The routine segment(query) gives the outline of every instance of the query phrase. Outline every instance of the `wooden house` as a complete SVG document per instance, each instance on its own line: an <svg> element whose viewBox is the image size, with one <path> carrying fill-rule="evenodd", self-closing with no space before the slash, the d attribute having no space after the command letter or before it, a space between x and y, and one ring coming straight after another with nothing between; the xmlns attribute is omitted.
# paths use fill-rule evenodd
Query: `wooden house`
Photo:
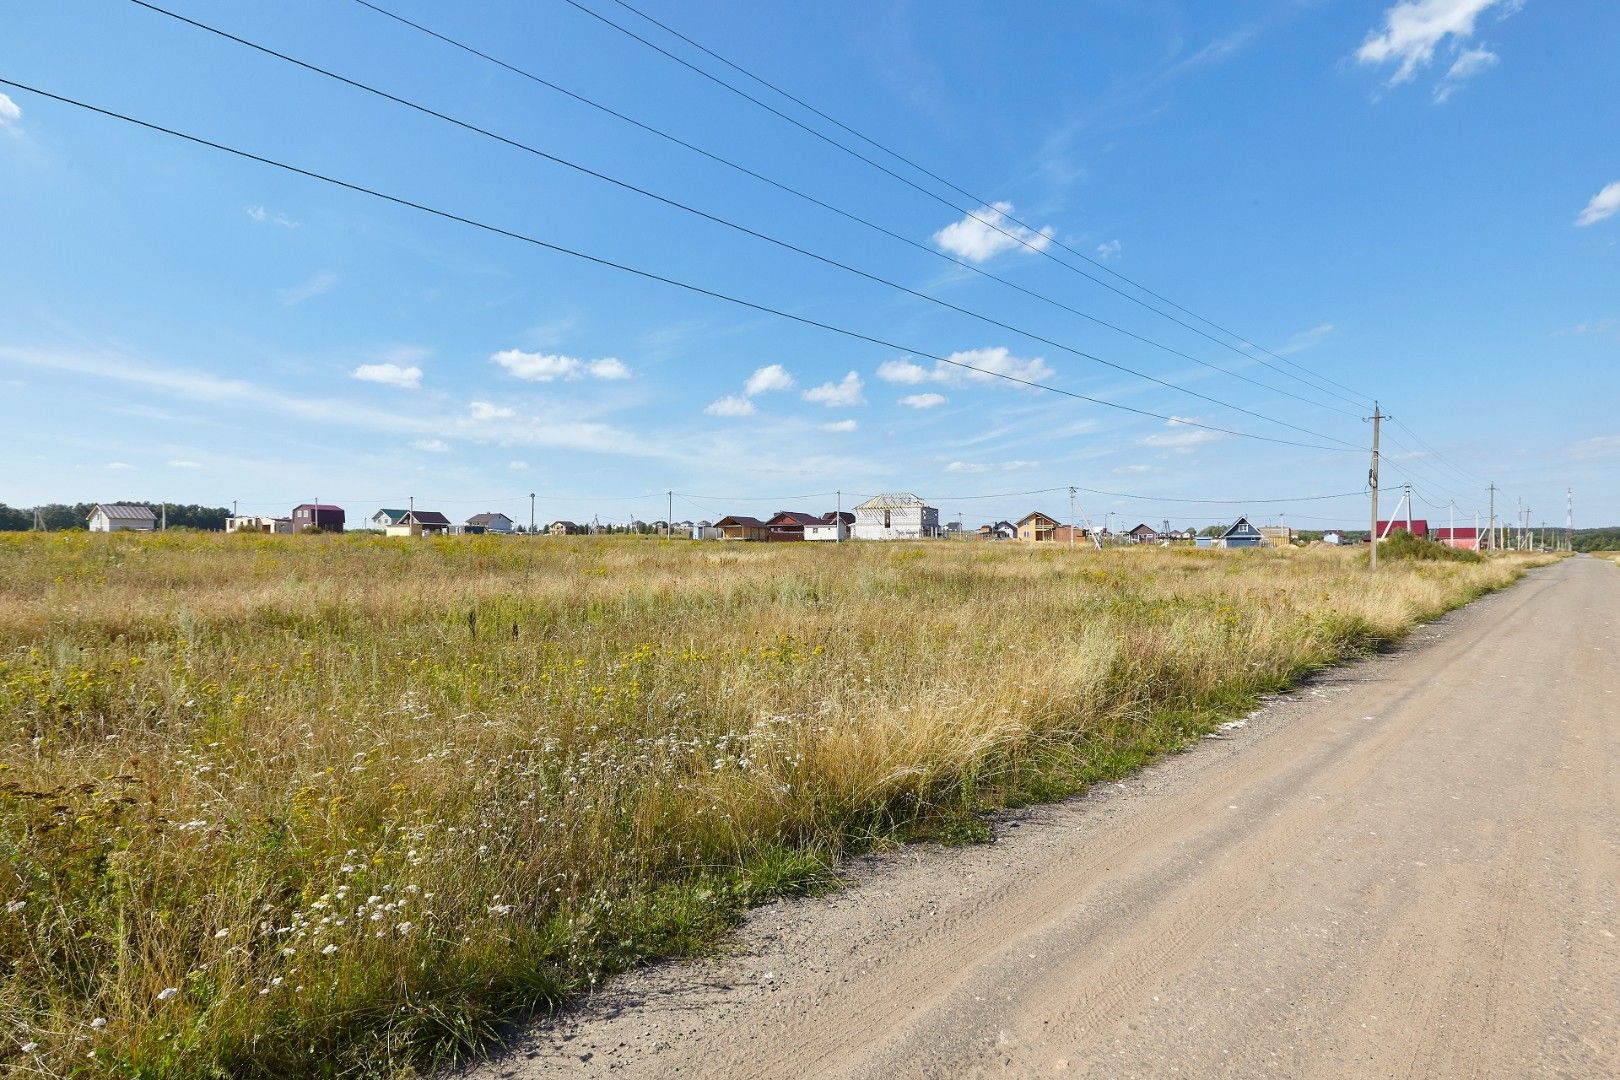
<svg viewBox="0 0 1620 1080"><path fill-rule="evenodd" d="M1017 540L1028 542L1049 542L1054 540L1054 532L1059 524L1055 519L1043 513L1032 511L1017 522Z"/></svg>

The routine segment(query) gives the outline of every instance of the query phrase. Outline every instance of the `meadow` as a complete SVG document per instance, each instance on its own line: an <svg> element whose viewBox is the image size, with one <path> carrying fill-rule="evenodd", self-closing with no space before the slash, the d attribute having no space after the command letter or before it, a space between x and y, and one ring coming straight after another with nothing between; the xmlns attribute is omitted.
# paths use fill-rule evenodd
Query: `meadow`
<svg viewBox="0 0 1620 1080"><path fill-rule="evenodd" d="M550 1007L649 957L701 953L753 902L832 886L839 857L904 841L983 839L988 809L1069 795L1181 746L1310 671L1397 638L1417 623L1513 580L1531 560L1387 561L1373 583L1360 553L1339 551L1072 550L1005 543L755 545L617 538L387 540L360 536L269 537L171 532L156 536L0 535L0 1063L22 1075L218 1076L413 1075L477 1050L511 1018Z"/></svg>

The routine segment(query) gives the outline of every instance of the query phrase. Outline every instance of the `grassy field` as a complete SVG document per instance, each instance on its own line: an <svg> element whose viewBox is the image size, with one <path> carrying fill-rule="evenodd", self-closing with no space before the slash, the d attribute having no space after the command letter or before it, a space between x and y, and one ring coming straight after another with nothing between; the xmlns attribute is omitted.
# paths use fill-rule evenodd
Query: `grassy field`
<svg viewBox="0 0 1620 1080"><path fill-rule="evenodd" d="M0 536L0 1064L31 1075L243 1076L398 1074L432 1067L487 1041L501 1019L556 1002L645 957L701 951L752 901L825 886L840 854L910 838L977 839L986 808L1065 795L1174 749L1303 673L1400 635L1416 623L1513 579L1528 562L1388 562L1373 587L1358 552L1041 551L1017 544L726 545L634 539L242 537L171 533L160 536Z"/></svg>

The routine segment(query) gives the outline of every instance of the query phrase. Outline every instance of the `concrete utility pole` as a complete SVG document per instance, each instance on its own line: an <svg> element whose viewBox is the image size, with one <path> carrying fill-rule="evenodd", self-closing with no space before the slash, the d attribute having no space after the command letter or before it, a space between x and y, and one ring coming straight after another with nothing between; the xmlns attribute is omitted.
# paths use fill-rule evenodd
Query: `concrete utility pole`
<svg viewBox="0 0 1620 1080"><path fill-rule="evenodd" d="M1455 501L1454 499L1449 502L1449 521L1447 537L1448 545L1453 548L1457 547L1455 533Z"/></svg>
<svg viewBox="0 0 1620 1080"><path fill-rule="evenodd" d="M1566 492L1567 496L1565 551L1573 551L1573 499L1572 488L1568 488Z"/></svg>
<svg viewBox="0 0 1620 1080"><path fill-rule="evenodd" d="M671 489L667 493L667 515L665 525L665 533L666 537L673 537L673 494Z"/></svg>
<svg viewBox="0 0 1620 1080"><path fill-rule="evenodd" d="M1372 424L1372 437L1371 464L1369 474L1369 485L1371 493L1371 527L1369 532L1370 552L1370 568L1376 571L1378 551L1378 514L1380 455L1380 427L1384 416L1375 400L1375 410L1370 420Z"/></svg>
<svg viewBox="0 0 1620 1080"><path fill-rule="evenodd" d="M160 503L160 510L161 520L160 531L166 531L166 502Z"/></svg>
<svg viewBox="0 0 1620 1080"><path fill-rule="evenodd" d="M1410 483L1403 486L1403 500L1406 505L1406 520L1408 527L1408 533L1411 534L1413 530L1413 510L1412 491Z"/></svg>
<svg viewBox="0 0 1620 1080"><path fill-rule="evenodd" d="M534 536L536 531L535 510L535 493L530 492L528 496L531 504L530 523L530 527L529 532L530 536Z"/></svg>
<svg viewBox="0 0 1620 1080"><path fill-rule="evenodd" d="M837 501L837 507L835 521L835 543L839 543L842 541L844 532L844 525L842 521L842 495L841 490L836 491Z"/></svg>
<svg viewBox="0 0 1620 1080"><path fill-rule="evenodd" d="M1076 513L1076 489L1073 485L1068 488L1070 508L1069 545L1072 551L1075 545Z"/></svg>
<svg viewBox="0 0 1620 1080"><path fill-rule="evenodd" d="M1495 500L1496 487L1493 482L1488 488L1490 501L1489 506L1489 514L1487 542L1490 551L1497 551Z"/></svg>

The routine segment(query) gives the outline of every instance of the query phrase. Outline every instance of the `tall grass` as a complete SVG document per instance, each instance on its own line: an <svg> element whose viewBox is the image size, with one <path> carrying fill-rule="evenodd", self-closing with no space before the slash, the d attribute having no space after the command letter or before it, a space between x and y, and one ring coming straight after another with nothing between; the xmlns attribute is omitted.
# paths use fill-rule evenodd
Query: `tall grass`
<svg viewBox="0 0 1620 1080"><path fill-rule="evenodd" d="M41 1075L242 1076L397 1074L438 1064L485 1042L503 1017L554 1004L644 957L698 951L756 898L821 886L841 853L909 836L972 837L983 808L1066 794L1177 746L1262 693L1514 578L1524 561L1396 563L1375 582L1348 552L1039 551L1018 545L736 545L637 540L463 538L409 542L358 537L227 537L15 535L0 542L0 1064Z"/></svg>

